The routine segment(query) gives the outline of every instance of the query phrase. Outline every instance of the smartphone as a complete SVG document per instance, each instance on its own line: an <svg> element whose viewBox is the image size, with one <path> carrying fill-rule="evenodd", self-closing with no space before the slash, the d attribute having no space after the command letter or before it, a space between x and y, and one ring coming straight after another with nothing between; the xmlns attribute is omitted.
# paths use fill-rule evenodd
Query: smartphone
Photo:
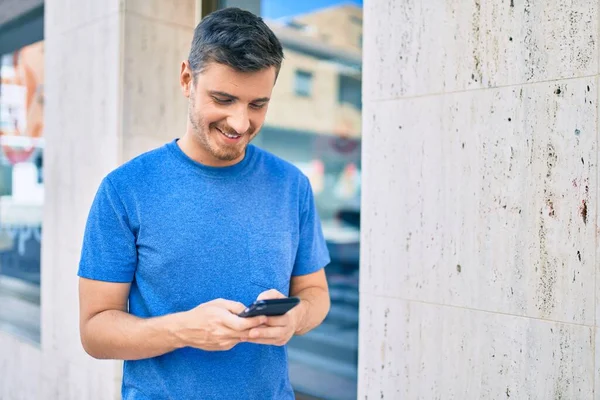
<svg viewBox="0 0 600 400"><path fill-rule="evenodd" d="M279 316L283 315L300 303L300 299L297 297L288 297L290 298L258 300L244 310L239 316L244 318L258 316Z"/></svg>

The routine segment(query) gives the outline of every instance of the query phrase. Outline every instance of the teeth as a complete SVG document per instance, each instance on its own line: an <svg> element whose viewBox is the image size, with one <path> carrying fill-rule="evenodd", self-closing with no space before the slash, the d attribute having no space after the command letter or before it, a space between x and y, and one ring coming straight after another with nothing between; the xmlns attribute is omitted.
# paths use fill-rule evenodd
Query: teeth
<svg viewBox="0 0 600 400"><path fill-rule="evenodd" d="M242 136L240 135L236 135L230 134L225 132L220 129L217 128L217 130L218 130L223 134L229 138L233 139L237 139L238 138Z"/></svg>

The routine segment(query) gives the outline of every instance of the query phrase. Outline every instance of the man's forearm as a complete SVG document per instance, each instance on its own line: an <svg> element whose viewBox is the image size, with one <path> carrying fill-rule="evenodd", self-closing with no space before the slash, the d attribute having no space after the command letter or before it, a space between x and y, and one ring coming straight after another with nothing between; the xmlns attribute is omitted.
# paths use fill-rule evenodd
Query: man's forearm
<svg viewBox="0 0 600 400"><path fill-rule="evenodd" d="M295 335L303 335L316 327L322 323L329 311L330 305L330 299L328 290L318 287L311 287L294 294L295 296L299 297L301 301L298 307L299 320L297 325Z"/></svg>
<svg viewBox="0 0 600 400"><path fill-rule="evenodd" d="M81 339L86 352L95 358L106 359L134 360L155 357L183 347L182 343L177 334L177 313L160 317L146 319L140 318L119 310L106 310L92 317L82 326Z"/></svg>

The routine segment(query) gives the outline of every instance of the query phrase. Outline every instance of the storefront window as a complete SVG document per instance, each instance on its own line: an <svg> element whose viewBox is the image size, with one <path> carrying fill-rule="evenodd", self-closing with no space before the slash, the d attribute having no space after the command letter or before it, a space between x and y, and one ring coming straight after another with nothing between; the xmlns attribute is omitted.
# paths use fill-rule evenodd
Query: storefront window
<svg viewBox="0 0 600 400"><path fill-rule="evenodd" d="M332 259L326 270L332 301L331 311L322 325L307 335L293 338L289 345L290 377L296 391L320 398L335 399L356 399L358 345L360 204L361 146L362 1L319 0L293 2L280 0L220 1L220 7L231 6L244 7L253 12L259 9L263 18L280 39L284 48L285 59L275 87L264 127L253 143L278 155L299 167L310 179Z"/></svg>
<svg viewBox="0 0 600 400"><path fill-rule="evenodd" d="M36 342L40 341L40 269L42 212L44 197L43 154L43 115L44 49L43 42L39 42L0 56L0 86L0 273L0 329L13 331Z"/></svg>

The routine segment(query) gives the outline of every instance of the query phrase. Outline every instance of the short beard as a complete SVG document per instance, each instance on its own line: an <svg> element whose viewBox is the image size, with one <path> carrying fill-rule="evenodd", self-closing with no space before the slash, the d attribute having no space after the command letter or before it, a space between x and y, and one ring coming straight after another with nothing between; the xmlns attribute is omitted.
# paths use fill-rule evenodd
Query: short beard
<svg viewBox="0 0 600 400"><path fill-rule="evenodd" d="M205 125L202 116L197 112L195 104L195 95L193 89L192 90L189 98L188 109L188 117L194 132L193 136L198 144L206 151L216 159L227 162L236 160L238 158L244 153L246 146L243 146L241 149L237 147L229 147L225 146L221 147L213 146L209 140L210 128L216 129L216 128L209 126L207 132L204 128Z"/></svg>

